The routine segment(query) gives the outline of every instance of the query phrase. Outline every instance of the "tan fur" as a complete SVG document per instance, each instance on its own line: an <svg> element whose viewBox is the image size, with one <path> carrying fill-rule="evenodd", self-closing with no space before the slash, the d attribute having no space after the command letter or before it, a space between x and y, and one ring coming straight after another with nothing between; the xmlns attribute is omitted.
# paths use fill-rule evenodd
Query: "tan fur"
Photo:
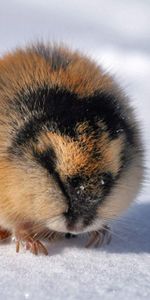
<svg viewBox="0 0 150 300"><path fill-rule="evenodd" d="M62 194L59 190L56 185L57 185L52 178L48 178L42 168L36 168L33 163L27 170L25 165L21 167L14 163L11 163L8 161L1 160L0 163L1 168L0 177L0 221L1 225L5 228L11 228L24 222L31 221L37 223L45 224L48 220L58 216L66 210L67 206L65 202Z"/></svg>
<svg viewBox="0 0 150 300"><path fill-rule="evenodd" d="M131 199L134 199L139 191L141 187L141 179L143 175L143 171L141 167L142 166L139 166L138 160L140 160L140 158L135 158L133 162L132 166L130 166L119 180L116 186L110 196L108 196L106 200L103 204L103 205L99 207L98 211L98 215L101 219L106 220L112 220L119 216L120 214L126 210L131 202Z"/></svg>

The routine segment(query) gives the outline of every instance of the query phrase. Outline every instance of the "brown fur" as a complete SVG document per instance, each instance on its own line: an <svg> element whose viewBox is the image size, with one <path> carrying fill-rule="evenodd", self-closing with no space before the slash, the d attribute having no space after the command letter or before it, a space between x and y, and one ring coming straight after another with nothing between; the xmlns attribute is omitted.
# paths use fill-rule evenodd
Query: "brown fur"
<svg viewBox="0 0 150 300"><path fill-rule="evenodd" d="M3 97L10 99L17 93L23 89L27 89L29 86L35 89L39 86L46 84L52 87L58 86L59 87L68 89L73 92L79 94L81 98L87 96L91 95L97 90L112 90L115 84L112 79L103 72L96 64L85 57L83 57L77 53L72 53L61 48L62 53L64 51L66 56L71 57L71 62L66 69L62 68L56 71L51 69L50 63L46 61L43 57L35 53L27 52L20 50L16 51L15 53L6 55L0 62L0 92Z"/></svg>

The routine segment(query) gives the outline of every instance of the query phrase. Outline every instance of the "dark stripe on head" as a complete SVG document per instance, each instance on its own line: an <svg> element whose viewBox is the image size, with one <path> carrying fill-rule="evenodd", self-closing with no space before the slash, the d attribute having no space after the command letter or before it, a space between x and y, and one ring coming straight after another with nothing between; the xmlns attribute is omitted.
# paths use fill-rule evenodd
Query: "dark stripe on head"
<svg viewBox="0 0 150 300"><path fill-rule="evenodd" d="M41 153L40 153L34 150L33 153L34 156L37 162L47 170L49 174L53 177L55 181L58 185L60 189L66 198L67 199L69 197L66 191L65 186L61 179L59 175L56 171L56 161L57 159L55 153L52 148L49 148Z"/></svg>
<svg viewBox="0 0 150 300"><path fill-rule="evenodd" d="M126 135L126 139L129 144L134 144L134 128L131 128L128 122L126 114L114 95L105 92L97 93L90 97L80 99L77 94L72 93L67 90L56 88L49 88L45 86L34 91L33 90L23 91L17 96L14 102L14 110L18 112L21 118L25 120L24 126L19 129L14 142L19 145L26 143L30 139L35 139L43 128L45 130L58 132L62 134L66 134L76 139L76 123L88 122L89 126L96 132L98 129L97 121L100 120L106 124L107 130L111 139L117 138L123 131ZM30 116L28 121L26 121L29 113L30 111Z"/></svg>
<svg viewBox="0 0 150 300"><path fill-rule="evenodd" d="M33 150L33 154L36 160L46 169L47 169L50 174L53 174L55 169L56 161L56 156L54 151L52 150L54 149L49 148L48 149L42 152L43 153L36 152L38 151Z"/></svg>

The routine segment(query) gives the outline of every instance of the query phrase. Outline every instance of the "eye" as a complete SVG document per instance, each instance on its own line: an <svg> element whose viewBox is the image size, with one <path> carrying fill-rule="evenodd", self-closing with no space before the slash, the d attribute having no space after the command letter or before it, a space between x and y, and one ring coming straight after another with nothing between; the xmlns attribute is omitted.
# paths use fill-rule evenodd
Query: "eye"
<svg viewBox="0 0 150 300"><path fill-rule="evenodd" d="M105 187L110 187L112 185L113 181L113 175L109 172L105 173L102 173L100 176L100 184Z"/></svg>

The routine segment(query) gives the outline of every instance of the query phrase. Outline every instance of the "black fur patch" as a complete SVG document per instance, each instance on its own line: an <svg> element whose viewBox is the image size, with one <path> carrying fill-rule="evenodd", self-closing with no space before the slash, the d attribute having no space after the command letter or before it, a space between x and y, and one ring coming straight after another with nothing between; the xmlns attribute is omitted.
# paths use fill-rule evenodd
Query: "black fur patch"
<svg viewBox="0 0 150 300"><path fill-rule="evenodd" d="M70 203L68 212L64 213L64 215L66 218L66 222L70 231L79 220L83 220L84 226L88 226L88 225L92 224L93 220L95 219L97 207L98 207L98 204L96 205L91 202L88 202L85 197L85 199L79 199L81 200L72 197Z"/></svg>
<svg viewBox="0 0 150 300"><path fill-rule="evenodd" d="M78 188L79 186L82 182L82 177L78 175L74 176L68 178L68 183L74 188Z"/></svg>
<svg viewBox="0 0 150 300"><path fill-rule="evenodd" d="M48 148L47 150L41 153L34 151L33 150L33 154L37 162L41 164L48 172L53 177L55 181L58 185L60 189L63 193L67 200L69 197L66 190L65 185L62 181L58 173L57 173L55 168L56 164L56 158L57 160L55 153L52 148Z"/></svg>
<svg viewBox="0 0 150 300"><path fill-rule="evenodd" d="M35 139L33 138L37 136L37 132L38 132L42 129L41 125L42 125L41 121L39 124L38 119L34 118L33 118L27 122L25 122L23 127L21 127L17 135L16 136L15 141L16 145L20 145L19 146L26 144L30 139Z"/></svg>
<svg viewBox="0 0 150 300"><path fill-rule="evenodd" d="M53 174L55 171L56 157L54 152L53 149L49 148L47 150L41 153L34 151L33 150L33 154L35 158L43 167L47 169L50 174Z"/></svg>
<svg viewBox="0 0 150 300"><path fill-rule="evenodd" d="M29 91L24 91L16 97L15 105L14 109L18 111L22 119L28 117L28 111L30 111L32 117L29 118L28 122L25 121L24 126L20 128L16 136L16 143L19 145L26 143L28 140L37 136L44 126L49 131L57 131L63 134L66 134L76 139L76 134L75 127L77 123L88 121L89 126L96 132L98 132L97 120L101 120L104 121L106 125L111 139L117 138L123 131L126 135L127 141L130 144L134 144L134 129L129 126L126 114L114 96L105 92L97 93L94 96L80 99L77 95L68 91L57 88L49 88L45 86L34 91L28 90Z"/></svg>
<svg viewBox="0 0 150 300"><path fill-rule="evenodd" d="M97 208L105 201L105 197L109 195L115 183L115 179L112 174L109 172L107 173L101 173L98 175L94 175L93 173L93 177L92 179L86 176L77 175L72 177L68 177L66 184L65 183L67 194L69 195L68 199L69 209L67 213L65 213L65 216L68 223L70 227L74 225L79 219L83 219L84 225L87 226L91 224L94 219L96 215ZM95 187L99 194L95 194L95 192L93 189L93 193L89 190L91 183L93 187L93 180L95 183ZM80 189L80 186L84 186L84 190ZM100 190L100 195L99 193Z"/></svg>
<svg viewBox="0 0 150 300"><path fill-rule="evenodd" d="M102 198L104 199L105 196L108 196L109 192L110 193L113 186L115 182L116 179L117 181L117 175L115 179L112 174L109 172L106 173L102 173L100 177L100 182L102 189ZM118 175L119 177L119 174Z"/></svg>

